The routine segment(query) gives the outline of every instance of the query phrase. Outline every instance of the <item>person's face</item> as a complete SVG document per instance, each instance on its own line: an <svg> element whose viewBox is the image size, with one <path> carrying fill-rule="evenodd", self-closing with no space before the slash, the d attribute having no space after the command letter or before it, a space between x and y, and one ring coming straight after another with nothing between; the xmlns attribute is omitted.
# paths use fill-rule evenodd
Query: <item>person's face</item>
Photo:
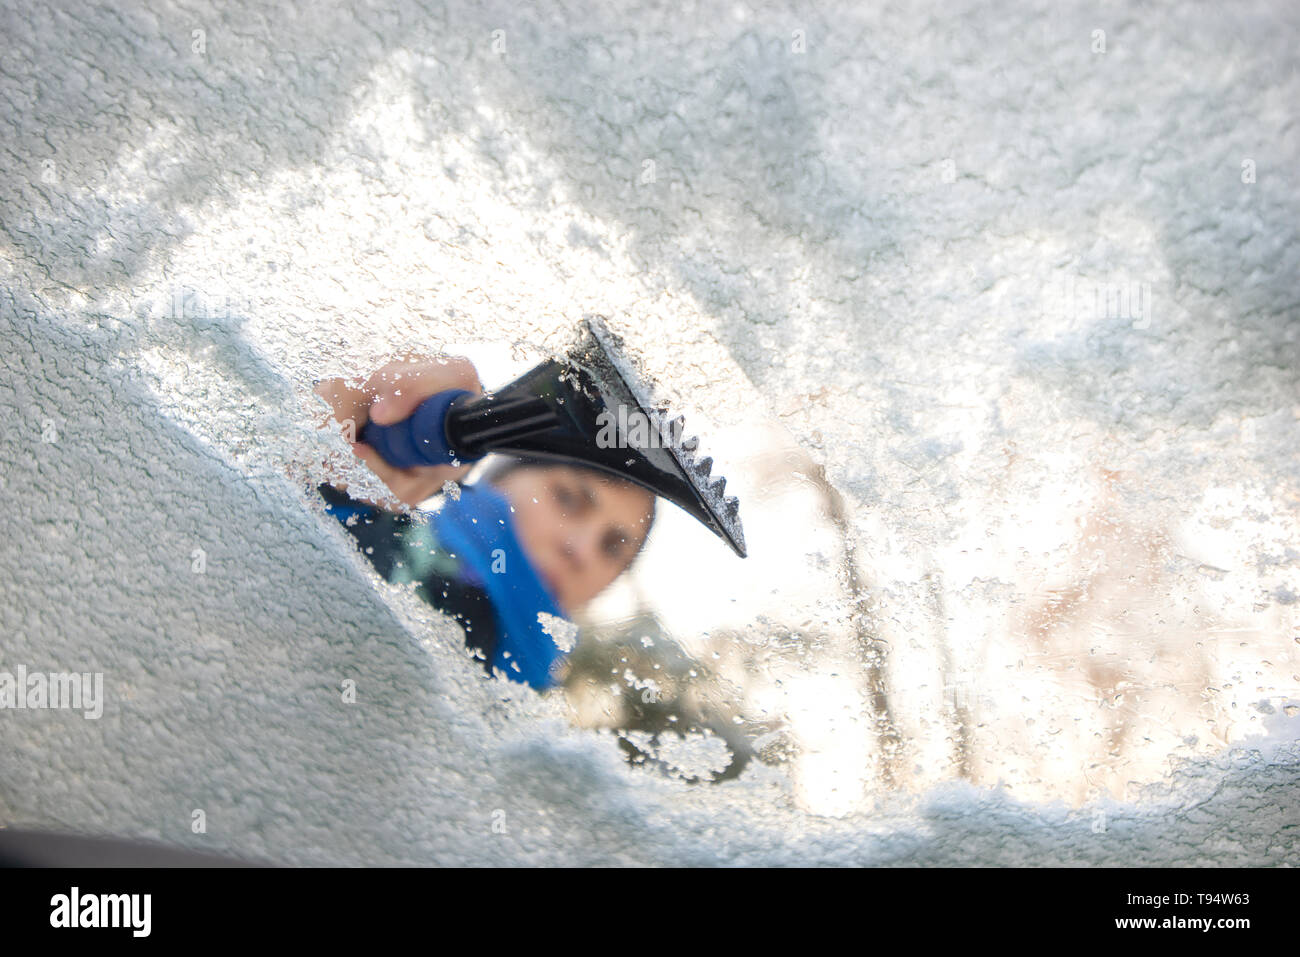
<svg viewBox="0 0 1300 957"><path fill-rule="evenodd" d="M569 616L612 582L632 561L648 531L654 494L629 482L605 478L589 471L559 465L517 469L496 483L515 511L515 523L523 548L564 609Z"/></svg>

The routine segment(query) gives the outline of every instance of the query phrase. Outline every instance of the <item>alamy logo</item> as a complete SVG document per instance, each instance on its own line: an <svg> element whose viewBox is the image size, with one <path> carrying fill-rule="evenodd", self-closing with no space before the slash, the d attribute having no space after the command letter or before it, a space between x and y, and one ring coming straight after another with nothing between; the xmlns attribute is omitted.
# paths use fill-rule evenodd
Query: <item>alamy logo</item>
<svg viewBox="0 0 1300 957"><path fill-rule="evenodd" d="M22 710L29 709L60 709L83 710L85 719L98 720L103 713L103 673L58 673L28 672L25 666L19 664L14 672L0 671L0 709Z"/></svg>
<svg viewBox="0 0 1300 957"><path fill-rule="evenodd" d="M78 887L73 886L69 894L57 894L51 898L50 926L56 928L131 928L135 937L149 937L151 930L151 894L81 894Z"/></svg>
<svg viewBox="0 0 1300 957"><path fill-rule="evenodd" d="M211 296L184 286L174 286L170 289L171 294L165 318L174 319L198 318L203 319L229 319L250 314L252 310L250 302L237 296L226 294Z"/></svg>
<svg viewBox="0 0 1300 957"><path fill-rule="evenodd" d="M668 423L666 429L662 429L645 413L638 409L629 410L625 405L618 405L617 416L607 409L599 413L596 420L599 427L597 446L602 449L619 448L641 449L675 447L680 445L683 426L683 419L677 418Z"/></svg>
<svg viewBox="0 0 1300 957"><path fill-rule="evenodd" d="M1153 297L1150 283L1137 281L1097 282L1066 276L1062 298L1064 316L1070 319L1118 319L1131 321L1133 329L1149 329L1154 309Z"/></svg>

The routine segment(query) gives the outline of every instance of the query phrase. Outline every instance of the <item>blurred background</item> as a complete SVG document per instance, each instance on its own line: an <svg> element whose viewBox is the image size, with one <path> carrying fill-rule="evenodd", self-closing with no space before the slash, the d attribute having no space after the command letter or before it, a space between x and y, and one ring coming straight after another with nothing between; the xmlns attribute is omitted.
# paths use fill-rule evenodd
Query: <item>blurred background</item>
<svg viewBox="0 0 1300 957"><path fill-rule="evenodd" d="M683 863L894 862L1276 863L1292 852L1300 659L1300 318L1295 298L1300 14L1281 3L1060 4L736 4L516 5L377 2L333 5L4 5L0 227L4 532L0 667L104 672L107 701L102 721L57 711L0 713L0 823L128 835L287 862ZM303 492L330 464L349 466L337 435L315 431L314 379L365 373L406 349L469 355L491 383L560 348L584 311L609 316L647 379L673 400L739 497L751 556L743 561L668 506L637 568L591 608L564 695L541 701L467 668L457 629L374 578Z"/></svg>

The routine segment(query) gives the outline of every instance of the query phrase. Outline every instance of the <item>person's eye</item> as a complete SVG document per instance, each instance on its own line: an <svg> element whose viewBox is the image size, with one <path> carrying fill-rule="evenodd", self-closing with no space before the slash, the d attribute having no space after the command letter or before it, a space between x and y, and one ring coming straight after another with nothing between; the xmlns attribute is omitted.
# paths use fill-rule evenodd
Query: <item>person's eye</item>
<svg viewBox="0 0 1300 957"><path fill-rule="evenodd" d="M617 532L611 531L606 533L603 542L604 551L608 558L617 559L622 557L628 544L626 536Z"/></svg>
<svg viewBox="0 0 1300 957"><path fill-rule="evenodd" d="M554 496L557 503L563 510L569 510L575 507L577 503L577 497L573 491L567 485L556 485L554 488Z"/></svg>

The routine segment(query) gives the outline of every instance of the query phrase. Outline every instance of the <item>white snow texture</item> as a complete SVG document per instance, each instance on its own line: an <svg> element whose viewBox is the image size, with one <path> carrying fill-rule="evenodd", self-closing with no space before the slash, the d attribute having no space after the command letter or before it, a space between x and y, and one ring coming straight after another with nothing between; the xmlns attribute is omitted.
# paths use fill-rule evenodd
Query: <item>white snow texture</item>
<svg viewBox="0 0 1300 957"><path fill-rule="evenodd" d="M131 836L289 864L461 864L1284 865L1300 848L1300 757L1291 709L1268 708L1267 738L1173 761L1168 778L1117 798L1042 802L962 779L882 791L841 817L807 813L781 769L753 762L739 779L704 785L624 763L616 734L572 728L560 699L483 677L466 659L458 628L374 578L341 529L314 511L303 489L327 458L347 464L339 437L315 430L312 380L366 372L408 347L431 353L476 341L558 348L583 312L607 314L640 352L646 373L725 423L745 396L760 395L840 490L881 621L902 660L943 626L958 648L1018 640L1008 622L1043 556L1066 546L1015 538L1060 513L1083 526L1090 495L1111 488L1107 514L1200 530L1128 585L1182 617L1192 643L1216 640L1204 620L1247 630L1260 671L1230 682L1237 657L1212 682L1279 705L1300 687L1298 305L1300 194L1300 6L1275 2L1212 3L554 4L404 2L33 5L4 0L0 78L1 459L0 668L104 673L104 717L57 710L0 711L0 824ZM687 737L665 760L689 769L725 763L716 741Z"/></svg>

